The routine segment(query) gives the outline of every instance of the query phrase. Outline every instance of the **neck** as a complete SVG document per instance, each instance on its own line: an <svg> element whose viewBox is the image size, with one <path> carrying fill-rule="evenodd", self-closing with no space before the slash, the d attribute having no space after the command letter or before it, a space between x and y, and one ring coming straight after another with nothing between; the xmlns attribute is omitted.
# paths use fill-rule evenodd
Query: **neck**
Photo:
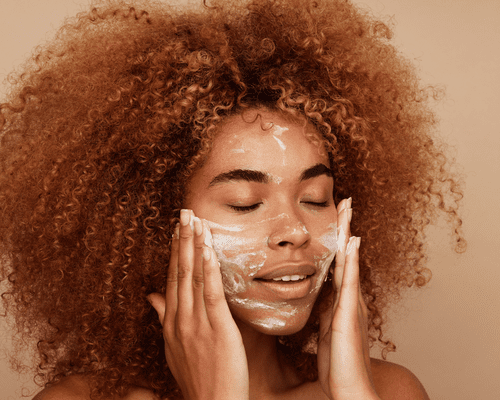
<svg viewBox="0 0 500 400"><path fill-rule="evenodd" d="M277 344L277 336L269 335L259 332L252 327L240 321L236 320L238 326L241 333L246 353L248 365L250 390L250 399L255 398L263 399L282 393L292 389L301 383L292 366L288 365L278 353Z"/></svg>

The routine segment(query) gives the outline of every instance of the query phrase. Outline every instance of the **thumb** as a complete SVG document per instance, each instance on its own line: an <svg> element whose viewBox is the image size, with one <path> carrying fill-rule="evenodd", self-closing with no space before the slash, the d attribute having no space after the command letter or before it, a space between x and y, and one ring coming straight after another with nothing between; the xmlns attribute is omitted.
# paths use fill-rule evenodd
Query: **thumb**
<svg viewBox="0 0 500 400"><path fill-rule="evenodd" d="M152 293L147 296L147 299L151 304L156 311L158 315L160 322L163 327L165 312L165 300L164 296L158 293Z"/></svg>

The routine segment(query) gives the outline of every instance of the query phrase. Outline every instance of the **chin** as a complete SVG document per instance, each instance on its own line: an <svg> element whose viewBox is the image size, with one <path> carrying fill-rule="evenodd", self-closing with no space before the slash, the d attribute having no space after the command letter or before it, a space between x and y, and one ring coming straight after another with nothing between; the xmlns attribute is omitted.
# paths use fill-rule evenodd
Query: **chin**
<svg viewBox="0 0 500 400"><path fill-rule="evenodd" d="M296 333L303 329L309 318L312 306L304 309L281 310L257 309L251 310L238 307L229 307L237 324L242 323L248 327L258 332L268 335L280 336L285 335L291 335Z"/></svg>
<svg viewBox="0 0 500 400"><path fill-rule="evenodd" d="M306 324L307 320L302 323L303 324L297 325L290 325L280 326L252 324L251 326L256 330L267 335L280 336L292 335L302 330Z"/></svg>

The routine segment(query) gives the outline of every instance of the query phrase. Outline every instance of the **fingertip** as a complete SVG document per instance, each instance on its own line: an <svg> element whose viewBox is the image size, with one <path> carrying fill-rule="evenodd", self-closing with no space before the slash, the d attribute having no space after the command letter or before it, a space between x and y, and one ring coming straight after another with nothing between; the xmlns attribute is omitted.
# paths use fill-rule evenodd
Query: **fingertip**
<svg viewBox="0 0 500 400"><path fill-rule="evenodd" d="M209 225L207 221L208 220L203 219L202 221L204 228L205 235L204 240L205 245L211 248L213 248L213 239Z"/></svg>
<svg viewBox="0 0 500 400"><path fill-rule="evenodd" d="M348 199L344 199L339 203L337 211L340 216L340 214L345 208L347 208L347 203Z"/></svg>

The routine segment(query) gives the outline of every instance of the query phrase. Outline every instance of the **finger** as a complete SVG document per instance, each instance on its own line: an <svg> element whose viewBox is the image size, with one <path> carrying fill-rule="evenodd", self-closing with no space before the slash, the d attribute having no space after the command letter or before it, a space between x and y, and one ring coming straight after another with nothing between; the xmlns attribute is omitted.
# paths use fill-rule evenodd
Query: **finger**
<svg viewBox="0 0 500 400"><path fill-rule="evenodd" d="M347 248L348 240L350 236L350 219L352 215L352 208L351 210L352 199L350 198L341 202L338 207L338 248L335 260L335 266L333 283L335 288L338 292L342 283L342 279L344 268Z"/></svg>
<svg viewBox="0 0 500 400"><path fill-rule="evenodd" d="M178 270L177 274L178 280L178 304L177 319L187 320L185 323L192 319L193 307L193 287L192 280L194 261L194 251L193 212L190 210L182 209L180 219L179 249L178 260Z"/></svg>
<svg viewBox="0 0 500 400"><path fill-rule="evenodd" d="M363 348L365 359L366 368L371 369L370 351L368 331L368 309L363 297L361 289L361 278L359 278L360 284L359 282L358 307L359 320L361 325L363 338ZM359 256L359 248L357 251Z"/></svg>
<svg viewBox="0 0 500 400"><path fill-rule="evenodd" d="M179 223L177 223L172 239L169 266L167 272L167 277L165 298L166 308L164 315L168 325L173 327L173 325L177 311L178 299L178 265L179 243Z"/></svg>
<svg viewBox="0 0 500 400"><path fill-rule="evenodd" d="M338 307L348 318L352 322L356 322L356 326L358 319L359 295L360 286L359 279L359 252L360 238L355 237L351 237L348 244L346 252L346 259L342 281L340 290Z"/></svg>
<svg viewBox="0 0 500 400"><path fill-rule="evenodd" d="M217 259L215 251L210 247L204 247L203 252L204 291L204 301L208 319L213 329L223 329L228 328L227 320L232 320L232 316L229 309L224 293L224 289L222 281L222 276L220 270L220 264Z"/></svg>
<svg viewBox="0 0 500 400"><path fill-rule="evenodd" d="M205 224L198 218L194 216L194 259L193 278L192 282L193 288L193 307L194 318L198 321L207 321L207 316L204 301L204 284L203 261L203 256L202 258L205 236Z"/></svg>
<svg viewBox="0 0 500 400"><path fill-rule="evenodd" d="M371 368L370 353L370 347L368 331L368 322L367 311L366 306L362 297L360 303L362 309L360 313L361 314L360 319L360 323L362 324L363 344L363 349L364 353L365 361L367 368Z"/></svg>

